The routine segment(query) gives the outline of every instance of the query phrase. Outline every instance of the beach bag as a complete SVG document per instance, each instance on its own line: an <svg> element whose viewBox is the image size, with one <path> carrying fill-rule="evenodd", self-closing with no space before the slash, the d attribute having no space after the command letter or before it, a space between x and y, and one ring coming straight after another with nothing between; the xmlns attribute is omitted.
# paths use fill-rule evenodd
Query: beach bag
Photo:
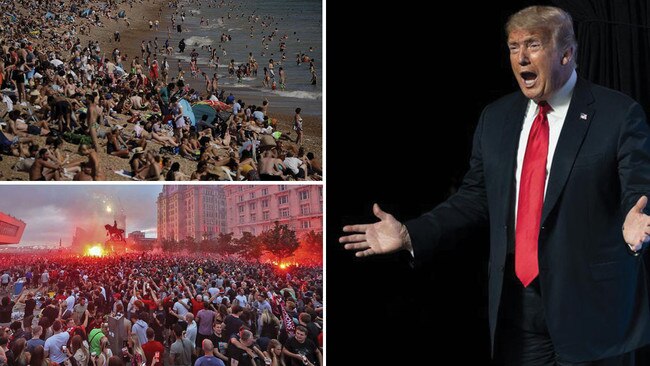
<svg viewBox="0 0 650 366"><path fill-rule="evenodd" d="M85 144L90 145L92 144L92 140L90 136L75 133L71 132L65 132L62 137L65 141L69 143L78 145L81 144Z"/></svg>

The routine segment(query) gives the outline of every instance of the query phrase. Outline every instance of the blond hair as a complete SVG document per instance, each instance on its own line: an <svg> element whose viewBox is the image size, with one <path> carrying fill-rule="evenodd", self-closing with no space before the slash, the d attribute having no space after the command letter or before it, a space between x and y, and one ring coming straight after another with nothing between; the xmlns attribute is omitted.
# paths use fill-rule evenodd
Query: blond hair
<svg viewBox="0 0 650 366"><path fill-rule="evenodd" d="M516 29L523 29L527 30L540 29L549 32L552 40L557 50L563 52L569 48L573 48L573 56L571 60L571 64L575 69L577 58L577 43L574 32L572 19L569 13L559 8L550 6L529 6L510 16L505 26L506 36Z"/></svg>

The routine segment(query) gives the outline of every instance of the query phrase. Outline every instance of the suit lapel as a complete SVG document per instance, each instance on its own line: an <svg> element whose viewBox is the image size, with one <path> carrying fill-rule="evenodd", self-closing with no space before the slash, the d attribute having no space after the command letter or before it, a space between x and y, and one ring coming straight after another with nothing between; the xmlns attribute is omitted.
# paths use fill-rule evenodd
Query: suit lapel
<svg viewBox="0 0 650 366"><path fill-rule="evenodd" d="M500 179L503 180L499 186L501 187L501 197L505 197L501 211L504 213L503 219L507 221L504 224L508 225L510 218L509 214L513 206L515 178L517 153L521 131L523 127L528 100L524 95L520 93L517 100L507 115L503 128L501 143L502 151L500 155L501 161L501 170Z"/></svg>
<svg viewBox="0 0 650 366"><path fill-rule="evenodd" d="M541 220L542 225L555 205L565 185L580 147L588 130L594 111L590 106L593 101L593 96L591 93L588 82L580 78L578 78L571 101L554 154L553 161L546 191Z"/></svg>

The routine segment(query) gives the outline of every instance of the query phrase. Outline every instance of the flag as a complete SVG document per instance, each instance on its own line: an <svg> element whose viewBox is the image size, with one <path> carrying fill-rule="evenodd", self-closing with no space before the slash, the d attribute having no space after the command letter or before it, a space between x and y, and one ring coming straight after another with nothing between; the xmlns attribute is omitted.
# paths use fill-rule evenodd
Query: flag
<svg viewBox="0 0 650 366"><path fill-rule="evenodd" d="M295 334L295 325L292 318L290 317L286 311L284 301L280 300L281 311L282 313L282 318L284 325L284 327L287 333L288 337L293 337Z"/></svg>

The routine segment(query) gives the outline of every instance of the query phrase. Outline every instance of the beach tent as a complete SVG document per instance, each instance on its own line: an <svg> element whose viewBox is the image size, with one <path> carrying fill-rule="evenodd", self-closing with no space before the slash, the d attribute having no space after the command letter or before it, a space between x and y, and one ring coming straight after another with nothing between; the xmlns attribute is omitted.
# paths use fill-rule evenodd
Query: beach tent
<svg viewBox="0 0 650 366"><path fill-rule="evenodd" d="M125 14L125 10L121 10L118 14L118 17L121 18L125 18L126 12Z"/></svg>
<svg viewBox="0 0 650 366"><path fill-rule="evenodd" d="M46 21L47 20L56 18L55 17L55 15L53 13L49 12L47 12L45 16Z"/></svg>
<svg viewBox="0 0 650 366"><path fill-rule="evenodd" d="M212 123L212 122L216 116L216 112L214 108L206 104L195 104L192 108L194 114L197 120L201 120L203 115L207 115L208 117L207 121L208 123Z"/></svg>
<svg viewBox="0 0 650 366"><path fill-rule="evenodd" d="M191 106L189 102L185 99L181 99L178 104L182 107L183 111L183 115L189 118L191 122L191 126L195 126L196 124L196 119Z"/></svg>
<svg viewBox="0 0 650 366"><path fill-rule="evenodd" d="M91 9L87 9L83 11L82 11L80 15L82 17L86 17L90 16L90 15L92 11Z"/></svg>

